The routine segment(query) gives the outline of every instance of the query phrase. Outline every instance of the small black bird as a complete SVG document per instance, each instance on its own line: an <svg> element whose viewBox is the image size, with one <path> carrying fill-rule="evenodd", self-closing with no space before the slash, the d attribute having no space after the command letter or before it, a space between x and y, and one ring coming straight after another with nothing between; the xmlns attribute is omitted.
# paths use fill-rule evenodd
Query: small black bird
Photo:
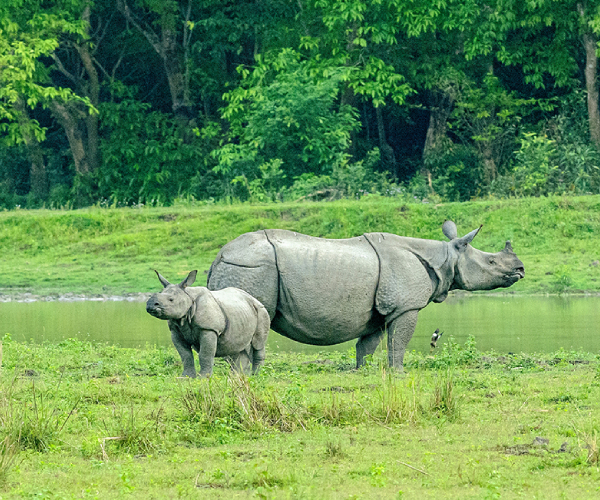
<svg viewBox="0 0 600 500"><path fill-rule="evenodd" d="M437 341L440 339L444 332L442 332L440 333L439 329L436 329L432 335L430 344L432 348L435 348L436 346Z"/></svg>

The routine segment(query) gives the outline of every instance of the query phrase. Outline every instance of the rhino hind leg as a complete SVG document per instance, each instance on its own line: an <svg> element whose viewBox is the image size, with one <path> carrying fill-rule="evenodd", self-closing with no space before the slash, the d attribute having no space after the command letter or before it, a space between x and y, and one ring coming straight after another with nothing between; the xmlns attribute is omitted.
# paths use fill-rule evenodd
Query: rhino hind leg
<svg viewBox="0 0 600 500"><path fill-rule="evenodd" d="M245 350L241 351L239 354L227 356L226 359L232 371L241 374L249 374L251 369L251 360L253 356L253 350L252 346L248 346Z"/></svg>
<svg viewBox="0 0 600 500"><path fill-rule="evenodd" d="M365 357L373 354L380 343L382 339L383 335L383 330L379 330L373 333L362 337L357 341L356 348L356 357L357 369L364 365L365 361Z"/></svg>

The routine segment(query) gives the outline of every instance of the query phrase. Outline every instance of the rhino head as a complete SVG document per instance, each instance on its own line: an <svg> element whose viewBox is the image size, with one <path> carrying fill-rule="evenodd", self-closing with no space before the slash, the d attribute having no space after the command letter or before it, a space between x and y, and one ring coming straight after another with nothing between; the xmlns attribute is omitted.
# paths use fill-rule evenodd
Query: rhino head
<svg viewBox="0 0 600 500"><path fill-rule="evenodd" d="M510 241L506 241L505 247L502 251L495 253L483 252L472 247L470 243L480 230L481 226L461 238L457 238L457 226L451 221L445 221L442 227L443 233L450 241L451 248L458 256L455 266L454 281L451 289L461 289L470 291L481 290L489 290L498 288L509 287L525 276L524 263L519 259L513 251Z"/></svg>
<svg viewBox="0 0 600 500"><path fill-rule="evenodd" d="M153 294L148 300L146 304L146 309L148 313L160 319L169 320L178 320L186 317L193 305L193 300L185 290L190 285L195 281L197 272L194 270L180 283L175 285L170 283L157 271L155 271L160 281L164 288L161 292Z"/></svg>

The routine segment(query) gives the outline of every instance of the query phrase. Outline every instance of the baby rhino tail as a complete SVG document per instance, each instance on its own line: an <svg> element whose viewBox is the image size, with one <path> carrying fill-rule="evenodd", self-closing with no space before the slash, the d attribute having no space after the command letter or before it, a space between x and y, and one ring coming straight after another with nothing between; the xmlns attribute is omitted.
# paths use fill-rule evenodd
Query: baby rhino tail
<svg viewBox="0 0 600 500"><path fill-rule="evenodd" d="M257 301L254 304L257 316L257 327L251 343L252 357L252 372L256 373L264 363L266 354L265 348L270 327L270 318L268 313L264 306Z"/></svg>
<svg viewBox="0 0 600 500"><path fill-rule="evenodd" d="M269 314L263 305L259 303L254 304L257 316L257 327L251 342L252 348L255 350L262 350L265 348L270 328L270 319Z"/></svg>

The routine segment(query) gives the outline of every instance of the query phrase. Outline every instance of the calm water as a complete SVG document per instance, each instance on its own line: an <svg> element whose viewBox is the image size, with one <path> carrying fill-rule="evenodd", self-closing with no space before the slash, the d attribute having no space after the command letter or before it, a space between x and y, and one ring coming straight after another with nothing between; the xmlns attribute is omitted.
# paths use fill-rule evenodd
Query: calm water
<svg viewBox="0 0 600 500"><path fill-rule="evenodd" d="M563 348L600 352L600 297L513 297L467 296L451 298L441 304L431 304L421 312L415 335L409 346L411 350L428 351L431 333L438 327L445 332L444 341L450 334L462 343L470 334L475 337L478 347L483 350L494 349L500 352L550 352ZM143 346L147 344L171 345L167 323L152 317L145 312L145 302L112 301L104 302L82 301L78 302L64 302L0 303L0 337L9 332L14 340L57 341L67 338L85 339L108 342L128 347ZM347 350L355 342L329 347L306 346L287 339L273 332L270 336L268 348L286 351L315 352L336 349Z"/></svg>

